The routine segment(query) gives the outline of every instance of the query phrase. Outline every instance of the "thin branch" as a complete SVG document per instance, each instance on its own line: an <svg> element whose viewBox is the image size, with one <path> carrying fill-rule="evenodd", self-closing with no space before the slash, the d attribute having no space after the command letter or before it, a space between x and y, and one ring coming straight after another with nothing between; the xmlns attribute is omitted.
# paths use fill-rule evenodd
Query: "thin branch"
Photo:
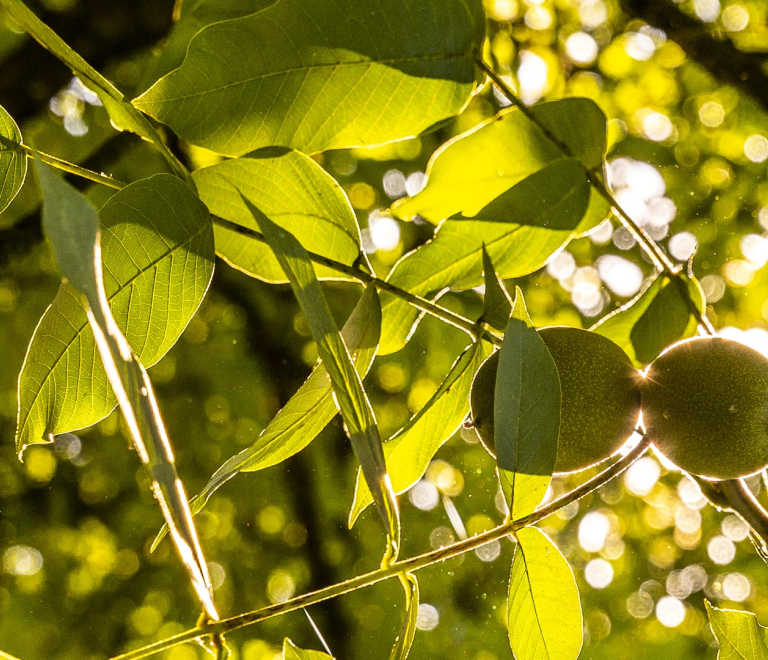
<svg viewBox="0 0 768 660"><path fill-rule="evenodd" d="M17 143L0 136L0 144L8 149L0 149L0 153L7 150L24 152L27 156L48 164L57 169L70 173L99 184L118 190L126 186L127 184L100 173L95 172L86 168L37 150L25 144Z"/></svg>
<svg viewBox="0 0 768 660"><path fill-rule="evenodd" d="M308 252L311 262L324 266L363 284L372 284L380 290L388 292L403 300L414 307L466 332L476 339L482 335L497 346L501 346L502 338L492 332L487 328L479 328L477 323L442 306L407 291L356 267L348 265L313 252ZM217 216L211 215L214 224L264 244L266 240L260 232L251 229Z"/></svg>
<svg viewBox="0 0 768 660"><path fill-rule="evenodd" d="M529 515L516 521L508 521L486 532L430 552L396 562L389 566L307 594L251 612L199 626L133 651L117 656L111 660L138 660L206 635L226 633L273 617L282 615L377 583L395 577L419 570L465 553L510 535L514 535L515 531L540 521L599 488L626 470L647 451L650 445L648 438L643 436L642 440L628 453L606 469L577 488Z"/></svg>
<svg viewBox="0 0 768 660"><path fill-rule="evenodd" d="M633 236L639 245L657 269L666 273L679 287L692 315L707 334L714 334L714 329L711 323L698 307L691 297L687 285L680 277L681 269L673 264L667 255L642 226L636 223L620 205L601 179L601 167L586 172L591 186L606 200L621 223ZM545 136L567 156L574 157L573 153L569 147L555 136L515 94L507 82L488 65L481 57L477 62L478 67L486 74L503 95L543 132Z"/></svg>

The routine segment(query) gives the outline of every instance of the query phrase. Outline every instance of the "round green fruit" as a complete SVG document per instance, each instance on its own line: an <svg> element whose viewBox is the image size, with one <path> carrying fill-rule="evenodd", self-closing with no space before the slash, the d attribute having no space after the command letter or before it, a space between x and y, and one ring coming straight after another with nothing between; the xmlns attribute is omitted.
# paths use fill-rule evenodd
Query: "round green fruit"
<svg viewBox="0 0 768 660"><path fill-rule="evenodd" d="M561 385L561 415L557 457L555 472L560 473L582 470L610 457L625 443L636 427L640 409L639 374L624 351L612 341L593 332L569 327L540 328L539 332L557 367ZM494 429L494 395L499 356L498 352L487 359L478 371L472 386L470 401L473 424L487 450L495 456Z"/></svg>
<svg viewBox="0 0 768 660"><path fill-rule="evenodd" d="M679 342L659 356L650 366L642 387L643 419L649 438L662 454L682 470L703 477L715 479L733 479L758 472L768 465L768 359L756 351L738 342L712 336Z"/></svg>

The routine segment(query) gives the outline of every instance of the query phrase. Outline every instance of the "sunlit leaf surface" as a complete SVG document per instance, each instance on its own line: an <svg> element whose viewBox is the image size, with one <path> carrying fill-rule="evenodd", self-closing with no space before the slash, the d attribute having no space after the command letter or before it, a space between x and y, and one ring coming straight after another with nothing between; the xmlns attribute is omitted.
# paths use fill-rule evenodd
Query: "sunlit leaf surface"
<svg viewBox="0 0 768 660"><path fill-rule="evenodd" d="M474 59L481 46L484 33L484 17L479 0L394 0L384 4L362 4L353 0L330 3L320 0L283 0L251 15L207 26L192 39L182 66L161 79L133 104L163 122L188 141L229 156L238 156L263 146L280 145L312 153L332 148L372 145L416 135L462 110L477 83Z"/></svg>
<svg viewBox="0 0 768 660"><path fill-rule="evenodd" d="M755 614L750 612L721 609L713 607L709 602L705 602L711 628L719 644L718 660L764 660L768 658L768 629L759 625Z"/></svg>
<svg viewBox="0 0 768 660"><path fill-rule="evenodd" d="M259 230L242 198L258 205L261 211L275 223L294 234L306 250L317 253L351 266L360 254L360 231L353 211L342 189L327 173L310 158L296 151L265 149L241 158L230 160L196 171L193 176L200 196L212 213L249 229ZM223 226L215 226L216 252L230 264L250 275L269 282L288 282L279 263L267 245ZM344 279L340 273L323 266L315 266L320 279Z"/></svg>
<svg viewBox="0 0 768 660"><path fill-rule="evenodd" d="M173 346L197 310L207 290L213 271L213 234L206 209L189 188L178 178L168 175L158 175L127 186L113 196L101 210L101 255L103 263L105 292L115 320L144 365L152 366ZM83 305L69 284L63 285L41 320L31 341L19 381L19 411L16 447L49 440L54 435L87 427L104 418L117 404L108 382ZM88 260L80 256L71 262L70 267L89 268ZM72 217L79 218L79 211L61 208ZM70 283L80 288L72 274L66 274Z"/></svg>
<svg viewBox="0 0 768 660"><path fill-rule="evenodd" d="M576 660L582 648L582 614L578 591L573 574L567 562L558 549L545 534L535 527L521 529L517 532L518 546L516 550L510 579L508 608L507 613L510 643L516 660Z"/></svg>
<svg viewBox="0 0 768 660"><path fill-rule="evenodd" d="M25 180L27 169L27 155L20 150L14 149L14 144L19 144L22 140L21 133L16 123L6 110L0 106L0 213L7 208L16 196Z"/></svg>

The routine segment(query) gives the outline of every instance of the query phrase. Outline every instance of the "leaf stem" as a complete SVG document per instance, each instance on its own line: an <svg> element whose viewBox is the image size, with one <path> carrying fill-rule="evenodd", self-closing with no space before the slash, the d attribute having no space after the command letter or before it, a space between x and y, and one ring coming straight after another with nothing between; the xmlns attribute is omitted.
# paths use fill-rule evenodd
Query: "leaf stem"
<svg viewBox="0 0 768 660"><path fill-rule="evenodd" d="M48 164L55 168L78 176L96 183L98 183L117 190L122 189L126 184L106 175L98 173L54 156L37 150L25 144L12 141L0 135L0 145L8 149L0 149L0 153L7 150L16 151L23 151L27 156Z"/></svg>
<svg viewBox="0 0 768 660"><path fill-rule="evenodd" d="M635 447L609 467L580 486L547 505L516 521L508 520L502 524L483 533L444 547L413 557L401 560L390 565L343 582L247 613L199 626L133 651L112 658L112 660L138 660L206 635L226 633L273 617L282 615L377 583L387 579L407 574L460 555L512 534L517 530L540 521L599 488L626 470L647 451L650 445L648 438L644 436Z"/></svg>

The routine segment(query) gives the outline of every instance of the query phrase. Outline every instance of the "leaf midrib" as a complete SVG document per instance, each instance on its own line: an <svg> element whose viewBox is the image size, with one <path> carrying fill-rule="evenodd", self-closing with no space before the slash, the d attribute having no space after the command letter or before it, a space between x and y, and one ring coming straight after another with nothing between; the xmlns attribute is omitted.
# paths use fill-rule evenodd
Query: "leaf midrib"
<svg viewBox="0 0 768 660"><path fill-rule="evenodd" d="M362 65L383 65L391 68L396 64L417 64L423 62L443 61L466 58L471 59L475 48L465 51L436 55L401 58L366 59L352 61L325 63L307 66L290 67L277 71L267 72L201 91L173 97L165 96L161 99L151 99L150 90L133 101L133 105L148 107L154 105L161 105L190 99L220 92L242 85L246 85L273 77L297 73L310 72L315 70L354 67ZM168 81L174 72L165 77Z"/></svg>
<svg viewBox="0 0 768 660"><path fill-rule="evenodd" d="M76 333L65 349L54 361L44 379L39 385L32 401L28 406L24 421L17 431L17 439L23 436L28 426L31 412L35 406L43 389L52 376L58 364L68 352L75 341L79 339L85 329L90 325L87 321L77 329ZM185 247L205 232L209 225L203 224L197 231L189 235L187 239L173 248L165 252L158 258L152 261L143 269L139 269L139 272L129 279L125 284L120 286L108 299L109 303L131 285L140 277L151 270L157 267L159 263L179 250ZM45 316L50 312L52 305L46 311ZM26 367L26 359L21 371ZM36 329L33 341L36 335Z"/></svg>

